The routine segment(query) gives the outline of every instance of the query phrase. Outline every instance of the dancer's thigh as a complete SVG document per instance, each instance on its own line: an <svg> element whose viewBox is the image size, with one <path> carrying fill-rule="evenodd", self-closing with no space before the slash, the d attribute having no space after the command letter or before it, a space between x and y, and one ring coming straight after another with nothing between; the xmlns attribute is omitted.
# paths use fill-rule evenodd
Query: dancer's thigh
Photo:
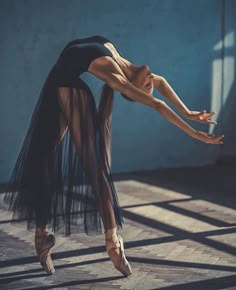
<svg viewBox="0 0 236 290"><path fill-rule="evenodd" d="M62 132L63 130L63 126L69 127L70 133L71 133L73 138L76 142L77 144L79 143L81 139L79 127L79 117L78 98L78 94L76 94L76 89L72 87L72 96L71 93L71 89L68 87L61 87L58 89L59 91L58 101L62 112L61 116L62 128Z"/></svg>

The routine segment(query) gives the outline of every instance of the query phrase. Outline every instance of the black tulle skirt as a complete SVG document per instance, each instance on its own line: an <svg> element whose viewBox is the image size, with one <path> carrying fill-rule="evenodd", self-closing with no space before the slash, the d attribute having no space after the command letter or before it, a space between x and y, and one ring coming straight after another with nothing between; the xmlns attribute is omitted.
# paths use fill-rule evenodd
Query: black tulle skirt
<svg viewBox="0 0 236 290"><path fill-rule="evenodd" d="M113 90L107 98L103 90L109 90L109 87L103 87L99 104L97 109L94 97L90 89L79 76L68 85L62 85L57 73L57 64L55 64L49 73L44 83L37 101L28 130L5 192L3 200L7 209L13 212L11 223L27 222L27 230L47 224L55 232L61 232L67 235L84 232L89 235L97 235L112 227L122 228L123 218L111 172L111 157L110 153L111 139L111 119L113 103Z"/></svg>

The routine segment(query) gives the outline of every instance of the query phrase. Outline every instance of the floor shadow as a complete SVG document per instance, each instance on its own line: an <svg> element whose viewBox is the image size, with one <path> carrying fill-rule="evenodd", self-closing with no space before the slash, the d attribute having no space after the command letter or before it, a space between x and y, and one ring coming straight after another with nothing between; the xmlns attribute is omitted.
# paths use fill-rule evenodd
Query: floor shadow
<svg viewBox="0 0 236 290"><path fill-rule="evenodd" d="M92 284L109 282L125 278L126 277L120 276L111 276L113 277L109 277L90 279L85 279L69 281L58 284L49 285L43 286L27 287L27 290L39 290L54 289L58 288L75 286L87 284ZM8 282L7 280L1 285L6 285L15 281L12 280L9 280ZM41 276L36 276L38 277L28 277L31 278L37 278ZM22 279L26 279L25 275ZM1 280L0 282L1 284Z"/></svg>
<svg viewBox="0 0 236 290"><path fill-rule="evenodd" d="M230 275L232 276L219 277L205 280L201 281L197 281L186 283L158 288L151 289L154 290L190 290L188 289L195 290L203 289L210 290L227 289L229 288L236 287L236 275Z"/></svg>
<svg viewBox="0 0 236 290"><path fill-rule="evenodd" d="M114 174L114 181L133 180L146 184L160 187L178 192L189 195L190 198L195 199L200 199L212 202L230 208L236 209L236 180L235 176L236 168L236 162L235 165L211 165L195 167L177 168L170 168L135 172Z"/></svg>
<svg viewBox="0 0 236 290"><path fill-rule="evenodd" d="M228 252L231 254L235 254L235 248L222 243L217 242L212 244L212 240L206 238L212 235L222 235L227 234L236 233L236 228L229 228L225 229L215 230L197 233L180 232L176 232L177 234L173 235L155 238L145 239L146 240L127 241L124 243L125 249L130 249L139 247L143 247L151 245L158 245L164 243L179 241L185 239L191 239L207 245L211 247L215 248L224 252ZM60 252L52 253L52 258L54 261L56 260L73 257L93 254L100 253L105 251L105 246L94 246L89 248L83 249L64 251ZM0 262L0 268L30 264L38 262L38 258L35 256L28 256L30 257L8 259ZM84 265L106 262L106 261L111 260L108 257L104 258L89 260L76 263L71 265L77 265L75 266ZM222 266L217 266L218 269L230 271L230 269L234 271L236 268L232 267ZM0 274L0 278L5 278L12 275L10 272L5 274ZM208 265L208 269L215 269L215 265ZM196 263L185 263L187 265L196 265ZM150 223L149 219L142 222ZM132 257L126 254L127 258L132 259ZM60 268L68 266L64 265L62 266L56 266ZM185 262L175 262L177 266L179 263L183 263ZM157 260L157 264L162 260ZM170 233L171 228L167 229ZM16 271L12 274L16 275ZM21 274L21 270L18 274L18 275ZM37 272L39 270L32 270L35 271ZM149 226L152 226L151 222ZM153 225L155 225L155 221Z"/></svg>
<svg viewBox="0 0 236 290"><path fill-rule="evenodd" d="M148 227L165 232L166 233L173 235L173 241L189 239L199 243L223 252L236 256L236 248L233 246L226 244L222 242L213 240L208 238L207 234L203 234L202 232L198 233L190 232L187 231L155 220L150 218L145 217L141 215L124 210L123 209L124 217L125 217L133 221ZM234 233L236 232L236 228L233 228L232 231ZM170 237L165 237L165 242L168 240L166 239Z"/></svg>
<svg viewBox="0 0 236 290"><path fill-rule="evenodd" d="M230 266L201 263L186 262L182 261L177 261L162 259L154 259L142 257L127 256L130 262L131 263L150 264L169 267L179 267L199 269L205 269L219 271L236 272L236 267ZM48 276L43 269L36 268L38 269L26 270L2 274L0 276L0 285L8 284L17 281L24 279L31 279L43 277L47 277ZM107 258L101 258L103 259L98 259L90 261L86 261L70 263L69 264L57 265L55 267L56 271L60 274L59 270L61 269L63 270L88 264L95 263L100 263L104 262L108 260ZM106 280L101 280L100 282L110 281L111 279L115 278L119 279L119 277L107 277ZM68 284L67 286L72 286ZM41 289L46 289L45 287ZM88 280L84 280L84 282ZM71 284L74 285L76 284Z"/></svg>
<svg viewBox="0 0 236 290"><path fill-rule="evenodd" d="M233 223L222 221L212 217L203 215L197 212L194 212L184 208L181 208L175 205L174 205L170 203L174 203L178 204L178 202L187 201L193 201L194 199L190 198L192 199L182 199L165 201L159 202L141 203L132 205L124 206L121 208L127 210L131 208L146 206L150 206L151 205L160 207L188 217L199 220L214 226L219 227L229 227L236 226L236 223ZM2 222L6 222L8 221L4 221Z"/></svg>

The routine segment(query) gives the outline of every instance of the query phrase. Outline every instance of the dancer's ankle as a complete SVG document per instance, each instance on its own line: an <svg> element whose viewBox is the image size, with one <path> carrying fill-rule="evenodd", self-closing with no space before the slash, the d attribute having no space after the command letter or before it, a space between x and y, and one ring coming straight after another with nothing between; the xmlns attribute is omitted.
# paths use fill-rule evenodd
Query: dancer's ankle
<svg viewBox="0 0 236 290"><path fill-rule="evenodd" d="M116 227L114 228L105 230L105 239L107 240L111 240L115 238L117 234L117 228Z"/></svg>
<svg viewBox="0 0 236 290"><path fill-rule="evenodd" d="M36 227L35 232L35 234L47 234L48 232L48 226L46 225L47 226L40 227Z"/></svg>

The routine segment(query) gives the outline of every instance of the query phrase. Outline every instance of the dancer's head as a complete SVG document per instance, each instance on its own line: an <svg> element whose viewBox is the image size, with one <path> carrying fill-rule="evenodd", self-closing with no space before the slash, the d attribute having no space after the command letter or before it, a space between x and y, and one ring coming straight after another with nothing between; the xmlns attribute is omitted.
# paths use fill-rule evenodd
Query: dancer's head
<svg viewBox="0 0 236 290"><path fill-rule="evenodd" d="M154 89L153 78L154 78L148 66L147 65L144 65L136 67L136 69L133 73L133 77L131 81L133 85L145 92L149 94L152 94Z"/></svg>
<svg viewBox="0 0 236 290"><path fill-rule="evenodd" d="M149 69L150 68L146 65L141 65L143 66L137 66L133 72L132 75L131 83L136 87L140 89L146 93L151 94L153 93L154 87L153 79L154 77ZM127 99L132 101L130 98L123 94L121 95Z"/></svg>

